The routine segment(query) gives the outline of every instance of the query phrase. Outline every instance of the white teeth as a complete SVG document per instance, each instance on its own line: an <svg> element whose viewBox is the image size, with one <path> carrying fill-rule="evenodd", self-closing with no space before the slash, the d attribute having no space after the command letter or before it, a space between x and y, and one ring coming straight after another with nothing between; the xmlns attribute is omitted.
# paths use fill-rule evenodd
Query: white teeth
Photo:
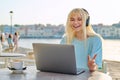
<svg viewBox="0 0 120 80"><path fill-rule="evenodd" d="M79 26L72 26L75 28L81 27Z"/></svg>

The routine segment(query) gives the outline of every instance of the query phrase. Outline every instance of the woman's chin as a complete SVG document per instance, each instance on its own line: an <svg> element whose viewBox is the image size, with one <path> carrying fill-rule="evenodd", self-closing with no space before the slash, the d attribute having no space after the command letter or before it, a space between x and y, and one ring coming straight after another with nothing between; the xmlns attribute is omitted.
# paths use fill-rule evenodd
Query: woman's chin
<svg viewBox="0 0 120 80"><path fill-rule="evenodd" d="M75 32L78 32L82 30L79 28L74 29Z"/></svg>
<svg viewBox="0 0 120 80"><path fill-rule="evenodd" d="M81 27L71 27L75 30L73 31L80 31L81 29Z"/></svg>

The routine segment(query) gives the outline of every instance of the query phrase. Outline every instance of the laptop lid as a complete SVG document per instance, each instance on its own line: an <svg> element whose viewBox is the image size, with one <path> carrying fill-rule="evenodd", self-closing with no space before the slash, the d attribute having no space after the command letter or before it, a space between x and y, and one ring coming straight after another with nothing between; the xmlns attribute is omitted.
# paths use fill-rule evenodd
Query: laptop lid
<svg viewBox="0 0 120 80"><path fill-rule="evenodd" d="M75 56L74 47L73 45L61 44L56 44L40 43L33 43L33 49L35 57L36 65L37 69L41 71L54 72L69 74L78 74L76 67L76 63Z"/></svg>

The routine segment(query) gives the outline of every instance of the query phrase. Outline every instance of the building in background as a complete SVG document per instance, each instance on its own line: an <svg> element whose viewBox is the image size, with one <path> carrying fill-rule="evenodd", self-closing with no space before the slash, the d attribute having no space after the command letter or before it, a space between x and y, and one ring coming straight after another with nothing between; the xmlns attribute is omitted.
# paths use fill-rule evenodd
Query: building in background
<svg viewBox="0 0 120 80"><path fill-rule="evenodd" d="M20 38L62 38L63 35L65 31L65 26L63 24L57 25L53 25L49 24L45 25L41 24L35 24L33 25L14 25L12 29L12 34L14 34L14 32L18 31L20 34ZM105 39L120 39L120 23L115 23L117 24L109 25L98 24L96 25L92 25L94 30L96 30L94 31L98 33ZM0 31L6 33L10 33L10 26L6 25L1 25L0 27Z"/></svg>

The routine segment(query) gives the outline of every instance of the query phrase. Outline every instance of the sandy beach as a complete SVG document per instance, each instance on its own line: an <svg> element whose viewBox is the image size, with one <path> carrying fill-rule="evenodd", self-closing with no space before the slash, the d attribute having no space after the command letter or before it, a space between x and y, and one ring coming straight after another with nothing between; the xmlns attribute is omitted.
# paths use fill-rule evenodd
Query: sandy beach
<svg viewBox="0 0 120 80"><path fill-rule="evenodd" d="M114 80L120 80L120 61L104 60L107 64L107 69L108 73L112 78ZM20 47L19 48L17 52L20 53L27 54L26 60L28 60L24 62L30 61L30 63L24 63L28 66L31 65L35 65L34 60L34 56L33 51L34 50ZM3 52L8 52L7 49Z"/></svg>

